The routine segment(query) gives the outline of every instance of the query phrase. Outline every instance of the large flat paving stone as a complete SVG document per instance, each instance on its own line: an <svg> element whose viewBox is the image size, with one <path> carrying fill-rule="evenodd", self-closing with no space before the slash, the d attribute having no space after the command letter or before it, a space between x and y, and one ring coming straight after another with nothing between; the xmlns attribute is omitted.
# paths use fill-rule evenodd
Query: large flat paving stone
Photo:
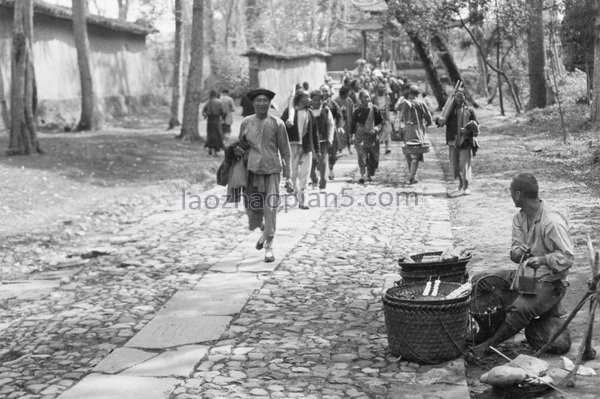
<svg viewBox="0 0 600 399"><path fill-rule="evenodd" d="M205 291L187 290L177 292L169 301L158 313L158 315L167 316L190 317L197 317L205 315L232 315L240 312L251 296L254 290L244 289L246 290L236 292L226 291Z"/></svg>
<svg viewBox="0 0 600 399"><path fill-rule="evenodd" d="M247 288L253 290L262 288L263 281L259 279L256 274L250 273L222 274L215 273L213 274L209 274L203 277L194 288L195 290L204 291L210 290L215 291L238 291Z"/></svg>
<svg viewBox="0 0 600 399"><path fill-rule="evenodd" d="M156 353L148 352L132 348L117 348L99 363L94 367L93 371L99 373L116 374L128 368L148 360L156 356Z"/></svg>
<svg viewBox="0 0 600 399"><path fill-rule="evenodd" d="M228 326L232 318L228 316L200 316L191 318L186 316L177 316L157 315L124 346L128 347L145 348L166 348L201 343L218 339Z"/></svg>
<svg viewBox="0 0 600 399"><path fill-rule="evenodd" d="M467 386L465 363L461 358L453 361L447 362L434 366L422 366L409 381L401 384L392 383L389 390L389 398L416 399L431 399L435 398L454 399L463 399L471 397Z"/></svg>
<svg viewBox="0 0 600 399"><path fill-rule="evenodd" d="M114 375L90 374L69 390L60 395L57 399L165 399L169 398L173 390L179 381L174 378L158 378Z"/></svg>
<svg viewBox="0 0 600 399"><path fill-rule="evenodd" d="M0 299L4 299L17 298L21 300L37 300L43 298L55 289L61 285L60 280L30 280L28 281L14 281L7 283L0 284Z"/></svg>
<svg viewBox="0 0 600 399"><path fill-rule="evenodd" d="M164 352L157 356L149 360L124 371L121 375L129 375L153 377L189 377L194 370L194 366L202 360L208 352L208 347L204 346L199 346L191 345L189 346L183 346L176 349Z"/></svg>
<svg viewBox="0 0 600 399"><path fill-rule="evenodd" d="M206 275L192 290L178 291L159 312L158 315L189 317L197 317L203 315L231 315L239 313L253 293L262 287L263 283L255 273L216 273Z"/></svg>

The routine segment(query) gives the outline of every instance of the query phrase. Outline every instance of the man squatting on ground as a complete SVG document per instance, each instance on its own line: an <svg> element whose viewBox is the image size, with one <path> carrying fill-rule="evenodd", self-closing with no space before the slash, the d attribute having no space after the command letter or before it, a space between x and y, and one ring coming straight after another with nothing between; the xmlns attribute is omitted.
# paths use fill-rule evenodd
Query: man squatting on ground
<svg viewBox="0 0 600 399"><path fill-rule="evenodd" d="M249 147L247 163L248 177L244 204L247 211L250 232L260 227L263 231L256 245L257 250L265 249L265 262L273 262L275 259L273 251L273 243L276 227L276 219L279 202L279 188L281 171L289 184L291 159L290 145L283 121L268 114L271 102L276 93L265 89L255 89L248 93L247 98L254 103L255 114L247 117L243 120L240 129L239 140L246 143Z"/></svg>
<svg viewBox="0 0 600 399"><path fill-rule="evenodd" d="M288 118L289 114L289 108L285 109L281 117L285 123L288 139L290 144L292 161L291 166L291 176L294 192L298 198L299 209L310 209L306 204L305 196L313 158L320 159L319 138L317 135L316 121L309 109L310 101L309 94L305 91L301 89L296 92L293 102L294 113L292 121Z"/></svg>
<svg viewBox="0 0 600 399"><path fill-rule="evenodd" d="M369 92L366 90L360 90L359 95L360 106L354 112L352 120L352 134L355 138L355 145L361 177L359 179L359 183L363 184L365 181L365 170L367 173L367 180L371 182L379 164L380 148L379 135L382 125L383 119L378 108L372 104Z"/></svg>
<svg viewBox="0 0 600 399"><path fill-rule="evenodd" d="M568 222L564 216L548 207L538 196L538 182L532 174L523 173L514 177L510 186L511 197L516 207L522 209L513 217L512 240L510 255L512 261L518 263L524 258L526 267L537 270L538 281L535 295L519 294L511 305L505 320L493 336L473 348L475 356L480 356L487 352L490 346L494 346L513 336L538 316L544 317L558 315L561 301L566 291L568 271L574 261L573 243L570 236ZM502 270L490 274L494 274L510 283L515 274L514 270ZM506 291L505 296L514 298L514 291ZM474 284L485 274L473 277ZM527 274L532 275L531 270Z"/></svg>
<svg viewBox="0 0 600 399"><path fill-rule="evenodd" d="M319 142L319 157L313 160L310 175L311 181L314 186L318 185L320 190L325 190L327 182L326 177L326 172L328 168L328 161L329 151L333 144L335 127L334 119L331 110L323 100L323 95L321 90L315 90L310 93L311 102L310 111L315 121L315 125ZM317 174L317 169L319 173Z"/></svg>

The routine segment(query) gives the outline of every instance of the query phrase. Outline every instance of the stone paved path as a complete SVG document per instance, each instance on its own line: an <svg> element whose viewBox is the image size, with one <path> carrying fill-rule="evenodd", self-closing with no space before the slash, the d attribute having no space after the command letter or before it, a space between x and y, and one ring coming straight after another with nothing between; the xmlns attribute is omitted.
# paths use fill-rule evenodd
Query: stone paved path
<svg viewBox="0 0 600 399"><path fill-rule="evenodd" d="M7 322L1 336L0 396L11 398L215 398L220 397L297 398L464 398L468 395L462 359L431 368L401 361L388 354L381 300L382 289L398 278L397 258L402 254L443 247L452 243L446 192L435 154L428 154L420 183L410 190L402 187L404 160L397 145L392 154L384 156L375 182L364 186L345 181L355 173L355 156L340 158L336 181L328 186L328 192L337 193L337 207L333 196L307 211L291 208L280 211L275 247L276 263L264 264L261 253L253 248L258 233L245 233L246 217L241 209L217 209L183 210L179 206L151 216L108 237L98 237L94 243L108 253L77 267L56 271L49 295L32 303L25 301L19 303L21 317ZM309 198L315 206L318 193L314 191ZM201 195L221 194L217 188Z"/></svg>

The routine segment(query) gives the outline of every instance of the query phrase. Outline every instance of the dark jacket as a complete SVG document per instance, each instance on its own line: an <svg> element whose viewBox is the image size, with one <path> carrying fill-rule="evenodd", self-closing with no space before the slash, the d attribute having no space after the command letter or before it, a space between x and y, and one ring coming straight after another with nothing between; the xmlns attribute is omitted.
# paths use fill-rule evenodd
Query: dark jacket
<svg viewBox="0 0 600 399"><path fill-rule="evenodd" d="M328 120L328 113L331 110L325 105L321 106L321 111L318 117L315 118L316 122L317 131L317 135L320 142L328 139L328 128L327 124Z"/></svg>
<svg viewBox="0 0 600 399"><path fill-rule="evenodd" d="M218 169L217 174L217 184L219 185L226 186L228 183L228 179L230 172L232 166L243 157L243 155L239 156L242 152L246 153L249 147L248 144L242 141L236 141L225 149L224 154L224 158L222 163Z"/></svg>
<svg viewBox="0 0 600 399"><path fill-rule="evenodd" d="M307 108L308 122L308 133L301 139L303 151L305 153L313 152L315 154L320 152L319 139L316 125L317 123L315 119ZM289 142L296 142L300 141L298 128L297 125L297 120L298 114L295 113L292 127L286 126ZM285 122L288 118L289 111L287 107L280 118Z"/></svg>
<svg viewBox="0 0 600 399"><path fill-rule="evenodd" d="M458 108L454 107L449 116L446 122L446 143L448 143L455 140L457 134L459 130L458 121L458 116L457 109ZM466 106L466 110L469 115L467 120L463 121L464 124L471 120L477 121L473 108Z"/></svg>

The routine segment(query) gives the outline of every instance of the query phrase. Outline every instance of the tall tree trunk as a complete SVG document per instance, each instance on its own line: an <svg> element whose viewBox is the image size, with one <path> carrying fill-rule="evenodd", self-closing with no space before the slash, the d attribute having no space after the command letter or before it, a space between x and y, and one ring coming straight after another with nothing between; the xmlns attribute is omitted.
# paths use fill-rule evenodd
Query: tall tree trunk
<svg viewBox="0 0 600 399"><path fill-rule="evenodd" d="M505 81L509 89L515 107L515 111L518 116L521 112L521 106L520 101L518 97L516 86L511 81L506 72L496 67L490 62L485 58L483 50L480 43L476 39L472 32L466 24L464 20L458 12L456 17L458 17L464 30L468 33L471 39L477 48L480 55L485 61L489 68L495 72L500 75L498 81L499 86L501 81L500 77L504 78Z"/></svg>
<svg viewBox="0 0 600 399"><path fill-rule="evenodd" d="M213 3L212 0L206 0L204 16L206 19L206 37L204 45L205 45L209 59L209 60L213 60L214 54L214 49L216 42L216 33L214 27Z"/></svg>
<svg viewBox="0 0 600 399"><path fill-rule="evenodd" d="M7 132L10 131L10 118L8 112L8 108L5 95L4 75L1 63L0 66L0 118L3 127Z"/></svg>
<svg viewBox="0 0 600 399"><path fill-rule="evenodd" d="M543 108L547 105L546 88L545 65L544 29L543 8L543 0L527 0L530 24L527 35L528 49L530 98L526 109Z"/></svg>
<svg viewBox="0 0 600 399"><path fill-rule="evenodd" d="M192 141L197 141L201 139L199 133L198 127L199 121L199 108L201 101L203 73L204 28L204 0L194 0L193 5L192 41L191 45L192 51L187 82L186 93L184 103L182 128L178 138L180 138Z"/></svg>
<svg viewBox="0 0 600 399"><path fill-rule="evenodd" d="M483 17L481 14L479 3L477 0L471 0L469 3L470 19L472 22L472 29L476 40L481 43L484 37L483 28ZM479 74L477 83L476 92L482 96L487 97L489 96L488 87L489 79L487 66L481 55L477 52L477 62Z"/></svg>
<svg viewBox="0 0 600 399"><path fill-rule="evenodd" d="M223 40L224 38L224 45L226 50L228 49L229 45L229 38L231 35L231 22L232 18L238 7L238 4L239 0L231 0L231 3L229 4L229 8L225 8L227 9L227 13L225 17L225 30Z"/></svg>
<svg viewBox="0 0 600 399"><path fill-rule="evenodd" d="M416 31L408 30L406 32L409 38L412 42L416 52L422 63L425 70L428 81L432 89L434 95L438 103L438 109L442 108L446 101L447 97L440 80L439 75L436 69L430 52L425 42L424 42Z"/></svg>
<svg viewBox="0 0 600 399"><path fill-rule="evenodd" d="M90 50L87 29L87 25L88 5L87 1L72 0L73 20L74 37L75 41L80 76L81 90L81 113L80 120L76 128L77 131L95 130L101 127L101 112L98 101L95 93L90 60Z"/></svg>
<svg viewBox="0 0 600 399"><path fill-rule="evenodd" d="M315 47L316 43L315 33L315 29L317 24L316 17L317 19L317 14L316 10L317 8L317 4L315 0L311 0L310 2L309 0L310 12L310 18L308 30L309 30L308 37L308 42L311 47Z"/></svg>
<svg viewBox="0 0 600 399"><path fill-rule="evenodd" d="M127 20L128 13L130 2L130 0L117 0L118 2L118 19L123 20L123 21Z"/></svg>
<svg viewBox="0 0 600 399"><path fill-rule="evenodd" d="M261 32L257 29L255 29L258 18L260 14L259 0L246 0L246 25L247 33L246 38L250 47L258 45L262 43L262 36Z"/></svg>
<svg viewBox="0 0 600 399"><path fill-rule="evenodd" d="M330 21L327 28L325 40L325 47L330 49L331 43L331 37L336 26L337 22L337 17L335 20L333 17L333 12L334 8L337 8L337 0L330 0L327 4L327 21Z"/></svg>
<svg viewBox="0 0 600 399"><path fill-rule="evenodd" d="M183 23L182 18L182 0L175 0L175 33L174 54L173 69L172 86L171 109L171 115L168 128L171 129L181 124L179 118L179 106L181 91L181 76L183 31L182 27Z"/></svg>
<svg viewBox="0 0 600 399"><path fill-rule="evenodd" d="M34 151L42 153L33 121L34 116L33 105L34 84L32 43L33 33L33 0L22 0L14 3L13 38L12 47L11 82L11 124L9 146L7 155L31 155Z"/></svg>
<svg viewBox="0 0 600 399"><path fill-rule="evenodd" d="M591 120L595 122L600 121L600 11L600 0L594 0L594 6L596 14L595 26L594 33L595 31L594 46L593 75L592 90L593 92L591 104Z"/></svg>
<svg viewBox="0 0 600 399"><path fill-rule="evenodd" d="M468 89L466 86L461 73L457 65L445 39L436 31L431 38L432 45L438 50L438 55L450 77L453 86L459 81L463 82L463 87L468 100L471 102L474 107L478 108L479 106L470 94Z"/></svg>

